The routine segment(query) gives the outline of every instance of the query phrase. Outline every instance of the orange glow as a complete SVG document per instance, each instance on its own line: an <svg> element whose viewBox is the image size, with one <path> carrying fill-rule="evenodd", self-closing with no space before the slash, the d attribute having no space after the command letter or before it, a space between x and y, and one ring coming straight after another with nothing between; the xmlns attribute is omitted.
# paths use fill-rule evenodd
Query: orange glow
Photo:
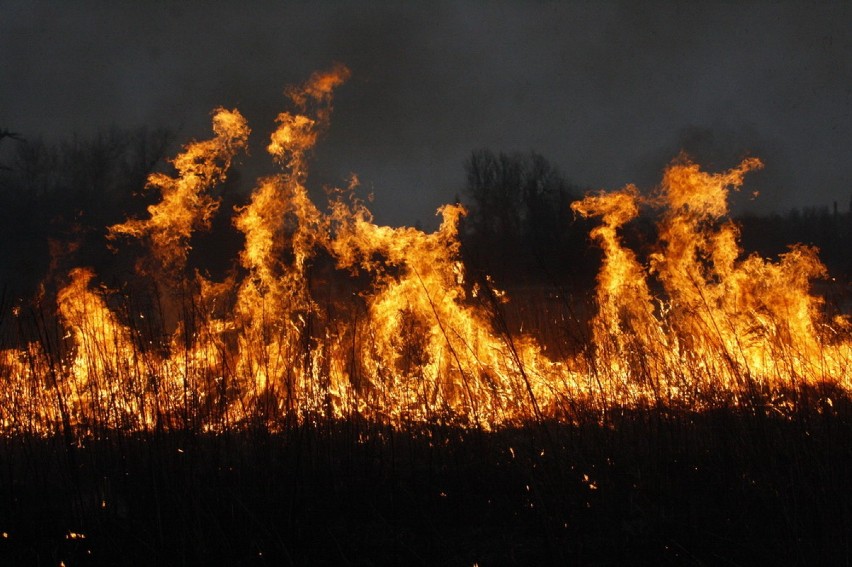
<svg viewBox="0 0 852 567"><path fill-rule="evenodd" d="M153 255L157 262L156 269L161 269L170 274L180 271L185 266L190 236L194 230L209 228L212 217L218 209L219 201L206 193L212 186L222 182L235 154L245 148L250 131L244 118L235 110L218 109L213 115L213 130L217 137L203 142L193 142L172 162L179 175L175 178L162 174L152 174L148 181L149 187L159 190L162 196L161 202L148 208L151 217L146 220L129 220L124 223L110 227L110 236L127 235L139 238L149 238Z"/></svg>
<svg viewBox="0 0 852 567"><path fill-rule="evenodd" d="M637 399L662 399L698 408L711 402L736 403L744 396L764 395L828 381L849 388L852 343L839 330L846 325L842 317L833 322L834 328L821 316L822 300L809 292L810 280L827 275L814 249L796 244L775 263L753 255L741 259L736 225L722 219L727 213L727 191L741 187L745 172L762 166L758 160L748 159L730 171L717 174L702 173L697 165L681 157L666 170L656 204L663 208L658 245L645 267L620 242L616 230L638 213L638 194L633 187L609 195L591 196L573 205L576 211L586 216L602 216L604 225L592 231L606 254L599 278L598 296L599 311L594 323L598 369ZM649 281L662 290L652 298Z"/></svg>
<svg viewBox="0 0 852 567"><path fill-rule="evenodd" d="M492 286L471 285L460 257L459 224L466 212L460 204L440 207L442 222L435 232L377 225L365 204L355 197L357 178L348 189L334 191L324 211L312 202L307 188L308 154L330 123L333 91L350 77L346 67L336 66L285 92L294 108L278 115L267 150L282 172L259 180L246 206L223 212L210 190L224 181L231 163L248 144L249 127L239 112L220 109L213 114L213 139L189 143L173 162L177 175L153 174L147 184L162 196L145 219L132 219L109 228L109 236L138 239L151 250L139 272L157 282L154 300L162 315L135 308L115 291L96 285L97 275L87 268L73 269L56 299L61 341L45 336L22 347L0 351L2 429L48 433L61 426L85 430L191 427L214 431L260 423L272 430L291 421L360 416L399 425L435 421L490 428L540 419L571 420L578 406L597 410L654 403L697 409L741 403L760 397L784 407L786 395L797 387L830 383L849 390L852 370L852 326L844 316L828 321L810 281L827 275L813 248L795 244L775 262L741 252L736 225L726 219L728 191L740 188L747 172L762 166L753 158L728 171L711 175L681 156L668 167L657 194L644 197L636 186L589 195L571 206L579 216L601 219L589 236L604 252L595 297L597 311L591 321L592 343L582 355L553 359L538 342L534 328L521 335L510 332L501 315L509 296ZM214 214L232 214L233 225L245 238L238 271L219 283L186 271L192 233L209 228ZM625 246L623 231L643 210L657 215L658 242L648 254Z"/></svg>

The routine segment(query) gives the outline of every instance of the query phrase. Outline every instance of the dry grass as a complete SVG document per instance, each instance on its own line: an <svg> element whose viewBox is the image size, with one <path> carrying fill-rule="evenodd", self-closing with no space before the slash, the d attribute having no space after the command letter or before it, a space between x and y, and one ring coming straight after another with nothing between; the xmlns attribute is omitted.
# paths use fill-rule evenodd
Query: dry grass
<svg viewBox="0 0 852 567"><path fill-rule="evenodd" d="M29 397L8 386L2 393L7 432L0 442L0 502L0 560L5 564L103 565L108 564L449 564L453 565L600 564L747 564L751 563L846 564L852 556L852 495L847 485L852 456L852 404L846 391L829 382L792 384L787 391L760 391L737 398L697 388L690 393L705 409L697 411L660 392L659 397L626 406L610 397L566 400L564 420L543 419L491 432L455 425L454 416L436 410L431 421L391 425L375 418L334 419L318 409L296 419L271 398L262 398L235 421L219 396L231 396L228 352L221 352L222 381L202 370L186 373L182 389L158 406L145 408L155 419L135 421L122 410L130 400L148 400L160 377L124 374L131 366L122 358L107 359L89 387L122 384L96 399L94 389L81 392L94 403L74 408L67 396L82 394L55 382L74 353L62 331L43 311L33 310L3 321L6 346L35 339L27 360ZM553 296L531 296L493 310L506 333L539 327L554 345L581 345L587 324ZM137 298L128 294L111 300L132 326L136 358L155 361L167 334L156 316L130 317ZM332 324L351 321L341 332L358 342L358 325L366 325L363 308L355 301L326 310L338 320L315 320L304 348L311 348ZM400 365L418 366L416 335L407 339ZM23 403L53 406L47 415ZM202 319L205 311L193 307L185 312ZM698 370L684 368L685 383ZM637 359L638 369L654 363Z"/></svg>

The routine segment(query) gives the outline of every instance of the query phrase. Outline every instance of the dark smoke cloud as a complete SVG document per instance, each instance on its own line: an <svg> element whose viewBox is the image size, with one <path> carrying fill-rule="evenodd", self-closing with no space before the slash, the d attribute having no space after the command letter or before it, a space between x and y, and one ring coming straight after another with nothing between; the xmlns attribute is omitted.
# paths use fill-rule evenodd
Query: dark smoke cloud
<svg viewBox="0 0 852 567"><path fill-rule="evenodd" d="M411 3L75 2L2 1L0 13L0 126L34 137L59 138L110 127L163 126L177 130L180 138L207 136L210 109L220 105L239 107L255 129L251 160L263 161L263 144L276 114L284 108L283 88L338 60L353 69L353 79L339 91L331 129L316 154L317 182L341 184L350 171L358 173L366 188L375 192L378 220L391 223L430 222L434 209L462 190L463 162L472 149L486 147L497 151L536 150L556 164L575 183L594 188L615 188L632 181L647 187L659 182L661 168L683 148L715 168L728 168L744 155L759 155L768 167L755 177L762 196L741 205L762 212L849 202L852 182L852 13L849 3L639 3L463 2Z"/></svg>

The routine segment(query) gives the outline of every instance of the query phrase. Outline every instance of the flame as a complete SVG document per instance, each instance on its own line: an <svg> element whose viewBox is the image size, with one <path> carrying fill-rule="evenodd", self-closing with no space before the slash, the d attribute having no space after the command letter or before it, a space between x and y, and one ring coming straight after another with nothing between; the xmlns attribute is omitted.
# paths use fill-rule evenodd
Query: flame
<svg viewBox="0 0 852 567"><path fill-rule="evenodd" d="M534 346L514 350L509 338L496 335L483 310L466 301L464 267L459 260L458 223L465 210L456 204L438 209L444 220L436 233L426 234L411 227L395 228L375 225L369 212L359 203L349 206L339 199L333 206L332 214L337 230L331 245L339 266L355 271L362 270L372 275L372 287L366 293L369 341L362 344L360 357L366 374L373 382L372 394L381 394L380 399L368 398L368 404L380 407L379 412L389 414L395 422L404 419L430 419L443 412L481 425L534 417L539 410L538 376L528 371L522 355L539 358Z"/></svg>
<svg viewBox="0 0 852 567"><path fill-rule="evenodd" d="M192 143L172 162L179 175L175 178L157 172L148 178L148 186L160 191L163 200L147 209L151 217L145 220L133 219L109 228L109 235L114 238L121 235L150 239L152 253L157 262L157 268L174 275L184 268L189 248L189 240L193 231L200 229L209 229L211 220L219 206L219 200L204 192L222 182L234 156L246 147L250 131L245 120L237 110L230 111L220 108L213 114L213 130L216 136L210 140Z"/></svg>
<svg viewBox="0 0 852 567"><path fill-rule="evenodd" d="M758 399L778 401L796 388L827 382L849 390L852 359L852 326L847 318L826 319L821 298L809 292L812 279L827 276L815 249L795 244L775 262L741 252L737 227L727 219L727 198L761 162L750 158L729 171L711 174L682 156L668 166L657 194L644 197L636 186L589 195L571 206L579 216L601 219L590 235L604 252L596 289L591 345L580 354L554 359L532 334L511 333L504 312L509 297L489 283L471 284L460 259L459 224L466 211L460 204L440 207L442 222L435 232L377 225L365 204L355 197L357 177L347 189L332 191L325 211L313 204L306 186L310 152L330 124L334 90L348 80L349 70L340 64L284 91L294 110L279 114L267 150L282 171L259 180L247 204L231 211L233 225L245 237L237 271L219 283L186 271L192 235L209 227L221 204L211 190L224 181L234 158L248 146L249 126L237 110L214 111L212 139L189 143L172 162L176 175L153 174L147 182L161 197L144 219L131 219L109 228L111 239L132 238L149 246L138 273L157 282L145 300L95 285L96 275L88 268L73 269L56 296L58 340L50 323L38 323L35 341L0 351L0 425L5 432L28 431L188 428L217 431L259 423L271 430L293 421L360 416L399 425L434 421L489 428L541 419L572 420L578 408L606 409L654 403L700 409ZM624 245L623 231L645 210L657 215L658 244L642 255Z"/></svg>
<svg viewBox="0 0 852 567"><path fill-rule="evenodd" d="M675 161L664 174L657 205L665 210L658 226L659 244L644 267L618 237L618 229L638 214L638 192L633 186L618 192L587 197L572 206L581 216L601 216L604 224L592 231L605 253L597 294L599 309L594 325L598 363L595 367L638 399L653 398L699 406L718 396L734 403L747 396L794 389L798 386L831 382L849 388L851 344L841 331L849 323L840 316L831 327L822 315L822 299L810 293L810 281L828 275L814 248L795 245L775 263L754 255L741 259L737 227L725 218L728 192L741 186L746 172L763 166L759 160L748 159L729 171L717 174L703 173L697 165L682 157ZM652 296L652 282L660 292Z"/></svg>

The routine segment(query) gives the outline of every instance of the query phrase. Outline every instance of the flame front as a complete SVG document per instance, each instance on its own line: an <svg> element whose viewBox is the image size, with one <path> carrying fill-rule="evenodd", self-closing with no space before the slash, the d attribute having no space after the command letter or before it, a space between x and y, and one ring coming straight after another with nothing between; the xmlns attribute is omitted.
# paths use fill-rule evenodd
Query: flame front
<svg viewBox="0 0 852 567"><path fill-rule="evenodd" d="M797 387L831 383L849 389L852 354L846 317L838 316L831 324L822 316L822 299L810 293L810 280L828 275L814 249L796 244L775 263L753 254L741 260L736 224L720 220L727 214L728 190L740 188L745 172L763 166L759 160L749 158L730 171L713 175L701 171L697 165L681 157L666 170L656 202L664 211L658 227L659 245L644 267L620 241L617 229L638 214L639 194L633 186L615 193L587 197L572 206L581 215L602 217L603 225L591 231L604 250L604 262L598 278L598 314L594 322L596 368L610 384L602 390L626 394L633 399L652 399L699 408L717 403L737 403L745 397L771 397L794 393ZM650 282L662 291L653 297Z"/></svg>
<svg viewBox="0 0 852 567"><path fill-rule="evenodd" d="M232 162L246 147L250 129L238 111L219 109L213 115L214 138L189 144L173 162L177 175L153 174L147 184L161 195L146 219L130 219L109 229L111 239L133 238L147 245L150 253L137 265L139 276L155 283L144 302L92 284L97 276L87 268L73 269L56 297L60 340L53 338L49 322L39 327L38 339L21 348L0 351L2 428L43 434L62 428L142 430L178 426L218 431L258 423L273 429L292 421L360 416L398 425L434 421L489 428L541 419L572 420L577 407L604 409L653 403L699 409L763 399L784 406L786 394L825 382L849 390L852 353L848 318L826 319L820 298L810 293L810 280L827 275L814 249L796 245L774 262L753 255L742 258L736 226L726 218L728 190L739 188L746 173L762 165L754 158L725 173L710 174L681 157L665 171L658 195L643 198L636 187L590 195L572 205L579 215L602 219L590 236L603 249L590 347L580 355L554 360L537 341L533 329L523 336L511 333L500 315L507 297L491 285L469 285L460 256L458 225L466 210L457 204L441 207L441 227L433 233L378 225L351 188L334 191L324 212L310 199L307 187L308 154L330 123L333 91L349 77L348 68L337 66L286 92L294 111L281 113L267 149L282 172L259 180L248 204L233 211L233 225L245 238L238 269L221 283L187 271L192 233L208 228L220 205L210 190L223 181ZM659 243L645 260L624 244L621 232L644 208L659 212Z"/></svg>

